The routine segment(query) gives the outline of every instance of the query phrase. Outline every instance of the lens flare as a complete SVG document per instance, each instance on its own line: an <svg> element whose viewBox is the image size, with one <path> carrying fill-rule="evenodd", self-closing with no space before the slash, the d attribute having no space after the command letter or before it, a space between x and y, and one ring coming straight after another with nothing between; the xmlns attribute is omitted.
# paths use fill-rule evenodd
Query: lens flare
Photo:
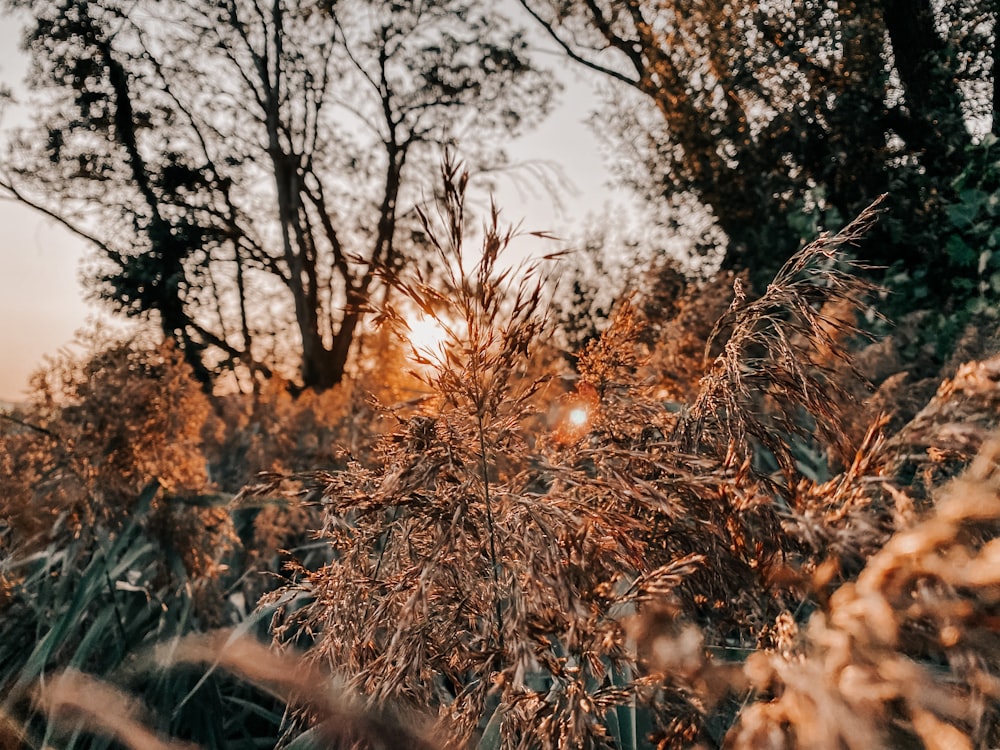
<svg viewBox="0 0 1000 750"><path fill-rule="evenodd" d="M586 436L593 428L595 422L600 420L600 398L595 388L587 382L580 382L574 390L560 397L550 413L554 428L553 435L556 442L563 445L572 444Z"/></svg>

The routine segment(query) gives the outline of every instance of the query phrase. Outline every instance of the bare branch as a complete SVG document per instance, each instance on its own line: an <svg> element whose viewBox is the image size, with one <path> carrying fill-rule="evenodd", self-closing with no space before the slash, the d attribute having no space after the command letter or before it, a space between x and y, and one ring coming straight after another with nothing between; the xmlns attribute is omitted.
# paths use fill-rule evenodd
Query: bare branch
<svg viewBox="0 0 1000 750"><path fill-rule="evenodd" d="M640 83L639 79L633 79L613 69L599 64L582 56L565 40L559 34L553 25L542 18L529 4L529 0L519 0L520 4L539 24L542 28L563 50L572 60L594 71L610 77L635 88L639 87Z"/></svg>
<svg viewBox="0 0 1000 750"><path fill-rule="evenodd" d="M14 185L8 178L0 179L0 189L5 190L11 195L7 196L0 196L0 200L4 200L21 204L55 221L74 235L90 243L112 258L121 258L120 254L104 242L71 221L66 216L61 215L37 202L29 198Z"/></svg>

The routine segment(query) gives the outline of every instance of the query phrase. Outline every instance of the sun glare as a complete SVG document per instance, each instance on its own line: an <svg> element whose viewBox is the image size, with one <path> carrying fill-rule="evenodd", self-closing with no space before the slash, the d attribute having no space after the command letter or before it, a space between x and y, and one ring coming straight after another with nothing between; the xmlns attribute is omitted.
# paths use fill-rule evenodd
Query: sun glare
<svg viewBox="0 0 1000 750"><path fill-rule="evenodd" d="M554 410L550 412L553 425L553 436L557 443L564 445L572 444L586 436L593 428L595 422L600 416L600 397L594 386L586 382L580 382L574 390L559 397Z"/></svg>
<svg viewBox="0 0 1000 750"><path fill-rule="evenodd" d="M425 315L419 315L406 323L409 329L408 338L410 345L421 355L427 357L439 357L442 352L443 344L447 337L447 332L436 319Z"/></svg>

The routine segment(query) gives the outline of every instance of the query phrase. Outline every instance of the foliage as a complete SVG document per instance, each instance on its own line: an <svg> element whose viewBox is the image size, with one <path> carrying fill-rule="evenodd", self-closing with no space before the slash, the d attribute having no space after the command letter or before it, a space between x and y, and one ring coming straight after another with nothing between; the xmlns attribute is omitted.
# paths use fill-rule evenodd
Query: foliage
<svg viewBox="0 0 1000 750"><path fill-rule="evenodd" d="M59 535L86 536L95 525L105 522L112 528L128 517L139 491L155 478L172 497L190 497L206 491L208 480L203 444L218 426L210 402L191 377L191 372L173 344L147 345L137 339L118 341L97 336L82 359L69 353L54 358L34 376L32 402L0 436L3 446L3 514L8 518L16 545ZM209 518L212 510L192 508L189 512ZM217 542L222 544L225 533L222 527ZM222 517L215 522L227 525Z"/></svg>
<svg viewBox="0 0 1000 750"><path fill-rule="evenodd" d="M527 58L525 38L497 13L470 2L159 2L9 0L35 13L28 39L45 99L41 139L27 131L9 156L3 187L92 239L102 255L99 291L127 313L156 318L155 340L93 338L82 357L60 356L35 377L32 402L0 419L0 743L5 747L149 747L806 748L988 748L1000 743L1000 663L997 658L1000 380L999 339L975 328L995 324L1000 274L997 137L972 138L973 119L998 130L992 97L997 7L979 0L774 3L520 1L572 59L634 90L618 99L610 132L628 153L621 175L664 208L669 232L688 226L693 253L726 253L719 274L630 249L620 291L605 281L613 232L605 226L588 240L563 310L545 274L555 257L511 269L504 254L517 237L493 205L476 244L467 211L470 176L449 156L435 182L426 166L459 141L480 168L503 161L492 143L544 114L550 85ZM863 335L878 297L900 325L873 345ZM889 263L886 296L857 254ZM428 321L444 332L436 344L417 338ZM881 226L869 199L889 189ZM436 196L437 213L421 206L421 192Z"/></svg>
<svg viewBox="0 0 1000 750"><path fill-rule="evenodd" d="M799 239L812 240L817 229L834 229L884 192L893 217L873 232L860 253L871 263L926 270L933 294L947 296L933 273L945 257L937 230L955 178L962 171L974 129L995 121L991 81L995 70L996 7L976 0L943 3L921 0L858 2L600 2L521 0L521 4L568 57L612 85L611 99L601 120L623 180L637 189L667 221L676 224L707 213L726 236L724 267L736 271L749 270L754 286L762 287L785 261ZM690 202L699 201L704 209L692 212Z"/></svg>
<svg viewBox="0 0 1000 750"><path fill-rule="evenodd" d="M223 747L234 742L248 745L277 736L282 706L260 693L210 675L150 669L143 652L174 636L205 629L216 622L247 618L248 614L241 602L216 589L207 600L201 596L205 572L188 570L182 557L163 542L150 509L161 488L153 482L136 497L128 520L112 530L102 522L85 538L59 539L30 555L4 556L4 568L18 579L3 606L4 637L0 653L0 688L5 747L41 747L59 743L59 747L108 747L107 743L80 734L69 710L60 723L68 731L58 732L54 723L43 721L31 694L56 670L70 669L114 679L132 694L131 705L140 697L158 723L152 728L179 733L207 747ZM88 688L90 701L113 725L116 719L115 703L107 703L107 692ZM188 530L186 544L200 543ZM257 618L249 617L242 628L248 630ZM17 725L18 738L8 734Z"/></svg>
<svg viewBox="0 0 1000 750"><path fill-rule="evenodd" d="M203 383L220 372L234 372L249 390L249 379L277 369L306 388L327 389L347 372L364 306L382 294L375 272L413 261L423 249L412 207L428 186L422 178L443 147L460 142L483 169L503 164L503 150L493 144L535 121L547 108L549 81L527 61L523 36L499 13L462 0L403 3L374 0L314 4L305 2L154 2L11 0L10 7L30 10L34 24L25 35L38 96L36 124L20 133L4 162L4 193L61 221L97 246L93 293L126 315L151 317L178 345Z"/></svg>
<svg viewBox="0 0 1000 750"><path fill-rule="evenodd" d="M569 359L551 358L543 260L516 270L502 261L517 232L503 228L494 207L477 249L469 249L465 171L449 160L443 167L438 212L419 211L420 230L436 254L433 276L416 266L380 272L391 295L374 310L382 329L368 341L385 358L362 380L294 399L283 383L211 400L172 344L103 343L83 361L64 360L37 380L37 403L4 418L4 537L0 689L7 693L0 718L12 746L257 747L687 748L692 747L992 747L1000 739L995 628L998 452L988 436L1000 423L1000 363L995 359L958 368L916 418L890 436L886 419L859 406L853 347L859 346L858 318L878 291L859 275L851 250L874 225L876 206L793 254L761 296L752 299L733 273L696 283L665 264L642 293L619 301L605 330ZM416 340L417 313L436 322L446 335L435 345ZM211 481L235 482L248 470L269 470L233 498Z"/></svg>
<svg viewBox="0 0 1000 750"><path fill-rule="evenodd" d="M398 412L399 427L382 441L371 462L299 479L322 492L324 536L335 552L333 561L315 571L292 566L293 580L266 599L279 607L276 638L308 647L310 658L351 675L350 682L375 705L415 705L434 714L449 744L515 747L602 746L637 739L639 723L668 743L721 737L726 725L706 716L704 704L683 685L651 682L627 637L629 617L668 602L675 617L698 625L709 645L726 652L746 653L771 639L775 619L806 605L798 570L816 570L824 560L848 573L886 538L892 526L879 493L863 483L877 469L877 439L871 435L846 473L827 484L806 477L793 459L802 406L827 428L831 446L840 438L830 383L814 353L838 349L849 324L819 314L820 303L843 298L861 304L865 284L837 270L838 247L856 242L875 217L871 209L836 237L822 239L793 258L763 298L748 302L737 296L725 345L689 410L669 411L640 376L646 349L637 307L623 303L608 329L578 355L578 384L546 412L548 427L535 410L543 384L524 375L543 322L535 316L541 290L496 267L498 253L511 238L492 219L476 266L467 272L464 258L463 177L451 167L445 171L445 201L438 226L425 217L426 233L438 247L449 284L442 290L416 277L394 277L393 287L449 332L439 350L413 352L431 396L413 412ZM280 475L248 489L245 498L275 493L289 478ZM382 322L405 333L406 322L394 307L381 310ZM778 461L779 476L757 460L762 449Z"/></svg>
<svg viewBox="0 0 1000 750"><path fill-rule="evenodd" d="M992 327L997 316L997 305L1000 300L1000 259L995 219L1000 213L1000 191L997 137L988 133L981 141L966 148L966 164L952 183L952 196L944 205L942 220L937 233L945 254L939 267L913 267L899 261L888 268L885 284L892 292L883 306L887 315L904 321L916 309L927 308L921 315L918 335L908 342L904 357L922 365L939 364L957 356L968 358L978 355L962 343L970 331ZM934 302L935 289L947 288L946 302Z"/></svg>

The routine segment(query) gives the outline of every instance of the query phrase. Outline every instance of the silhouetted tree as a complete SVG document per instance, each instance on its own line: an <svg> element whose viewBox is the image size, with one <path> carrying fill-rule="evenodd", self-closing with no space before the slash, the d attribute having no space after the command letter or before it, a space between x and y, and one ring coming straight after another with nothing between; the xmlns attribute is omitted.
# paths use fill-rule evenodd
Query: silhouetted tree
<svg viewBox="0 0 1000 750"><path fill-rule="evenodd" d="M430 183L425 166L439 160L442 148L462 142L464 157L475 167L503 158L497 141L542 116L550 93L547 78L529 64L522 35L498 13L468 0L425 0L409 3L357 0L317 4L296 0L138 0L10 0L10 7L28 9L35 20L25 39L34 64L31 81L38 93L37 125L21 132L7 159L4 184L8 192L62 220L100 248L94 291L127 315L156 314L165 335L178 341L203 381L222 369L267 371L276 362L297 361L302 386L322 390L341 381L365 306L379 288L378 269L404 263L421 242L412 207Z"/></svg>
<svg viewBox="0 0 1000 750"><path fill-rule="evenodd" d="M890 219L867 241L865 257L886 264L897 261L929 267L943 260L942 244L935 228L954 179L961 171L978 120L995 128L996 3L975 0L935 3L930 0L827 0L756 2L702 0L520 0L522 4L571 58L590 70L630 87L655 108L654 114L621 95L606 119L614 143L633 152L623 174L654 202L695 194L729 238L724 266L750 269L758 280L767 279L815 225L814 217L838 225L884 191L889 193Z"/></svg>

